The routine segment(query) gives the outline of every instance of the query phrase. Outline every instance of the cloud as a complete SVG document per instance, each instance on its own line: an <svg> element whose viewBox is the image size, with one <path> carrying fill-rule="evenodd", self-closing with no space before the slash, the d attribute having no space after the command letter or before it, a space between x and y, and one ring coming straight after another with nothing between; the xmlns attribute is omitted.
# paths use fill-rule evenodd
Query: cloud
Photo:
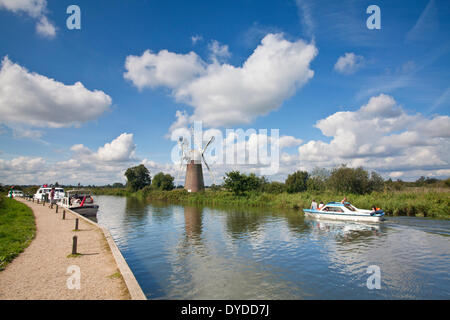
<svg viewBox="0 0 450 320"><path fill-rule="evenodd" d="M0 123L24 124L39 127L62 127L77 126L84 122L96 119L111 106L111 98L103 92L97 90L91 91L85 88L80 81L72 85L66 85L53 79L35 73L31 73L23 67L10 61L7 56L3 59L0 74L0 112L1 116Z"/></svg>
<svg viewBox="0 0 450 320"><path fill-rule="evenodd" d="M203 40L203 37L200 35L195 35L191 37L192 44L194 45L198 42Z"/></svg>
<svg viewBox="0 0 450 320"><path fill-rule="evenodd" d="M46 37L52 38L55 37L56 33L56 29L54 25L50 23L46 17L44 16L40 18L40 19L36 26L36 29L38 33Z"/></svg>
<svg viewBox="0 0 450 320"><path fill-rule="evenodd" d="M140 56L128 56L125 63L126 72L123 76L140 89L161 86L169 88L176 101L187 104L193 107L194 111L190 116L189 121L202 120L206 126L223 126L246 123L250 123L256 117L267 114L281 106L284 101L290 97L313 77L314 71L310 69L310 64L319 51L313 44L308 44L300 40L293 42L286 40L282 34L268 34L262 39L261 43L241 66L237 67L228 64L215 62L208 64L193 52L186 54L178 54L162 50L156 55L147 50Z"/></svg>
<svg viewBox="0 0 450 320"><path fill-rule="evenodd" d="M217 40L214 40L209 43L208 48L211 53L210 57L213 62L221 61L231 56L231 54L227 45L223 45L218 42Z"/></svg>
<svg viewBox="0 0 450 320"><path fill-rule="evenodd" d="M444 116L425 117L419 113L415 114L407 114L390 95L381 94L369 99L368 103L355 111L337 112L324 119L318 121L315 127L321 130L322 134L332 139L329 143L319 140L313 140L299 146L299 162L308 167L318 166L331 167L345 163L351 166L363 166L370 169L388 173L392 172L425 171L429 173L433 171L450 169L450 117Z"/></svg>
<svg viewBox="0 0 450 320"><path fill-rule="evenodd" d="M430 41L439 29L438 9L436 7L434 0L430 0L413 27L407 34L405 39L408 44L408 42L423 41Z"/></svg>
<svg viewBox="0 0 450 320"><path fill-rule="evenodd" d="M98 161L103 162L124 162L131 161L135 160L135 152L136 146L133 139L133 134L129 133L122 133L122 134L110 142L98 148L97 152L93 152L87 147L82 144L77 144L72 146L69 150L73 151L78 158L83 160L86 162L94 162Z"/></svg>
<svg viewBox="0 0 450 320"><path fill-rule="evenodd" d="M23 139L21 138L29 139L38 140L43 136L43 132L38 130L31 130L25 129L13 128L13 138L18 139Z"/></svg>
<svg viewBox="0 0 450 320"><path fill-rule="evenodd" d="M80 182L84 184L106 184L125 180L123 175L126 169L131 166L135 165L140 161L135 156L135 152L136 146L133 140L133 134L127 133L123 133L116 138L100 147L95 152L82 144L73 145L70 149L73 153L69 159L61 161L49 161L39 157L34 158L30 157L18 157L10 160L0 159L0 181L15 184L32 184L53 183L57 180L59 183L74 184Z"/></svg>
<svg viewBox="0 0 450 320"><path fill-rule="evenodd" d="M305 32L308 36L313 37L314 35L315 23L313 19L312 12L312 10L313 2L312 2L305 0L296 0L296 4L298 8L299 14L301 18L301 22L304 27Z"/></svg>
<svg viewBox="0 0 450 320"><path fill-rule="evenodd" d="M124 74L124 78L131 81L134 85L140 89L147 87L152 88L163 86L170 88L176 88L193 79L198 75L204 72L204 64L200 57L195 53L191 52L187 54L178 54L170 52L166 50L162 50L157 54L152 53L150 50L146 50L141 56L127 56L125 64L126 71Z"/></svg>
<svg viewBox="0 0 450 320"><path fill-rule="evenodd" d="M25 157L21 156L8 161L9 160L0 159L0 171L8 170L16 174L19 172L22 174L25 173L33 173L37 172L42 169L45 165L45 161L42 157L35 158Z"/></svg>
<svg viewBox="0 0 450 320"><path fill-rule="evenodd" d="M135 154L134 154L136 146L133 141L133 134L123 133L118 137L111 142L106 144L98 149L97 156L101 161L128 161L133 159Z"/></svg>
<svg viewBox="0 0 450 320"><path fill-rule="evenodd" d="M37 20L36 29L37 32L42 35L49 38L54 38L56 34L56 27L49 21L45 14L47 10L47 4L46 0L0 0L0 9L5 9L17 14L22 13L22 12Z"/></svg>
<svg viewBox="0 0 450 320"><path fill-rule="evenodd" d="M364 60L363 56L356 55L353 53L345 53L344 56L339 57L334 67L334 69L338 72L342 74L350 74L354 73L363 66Z"/></svg>

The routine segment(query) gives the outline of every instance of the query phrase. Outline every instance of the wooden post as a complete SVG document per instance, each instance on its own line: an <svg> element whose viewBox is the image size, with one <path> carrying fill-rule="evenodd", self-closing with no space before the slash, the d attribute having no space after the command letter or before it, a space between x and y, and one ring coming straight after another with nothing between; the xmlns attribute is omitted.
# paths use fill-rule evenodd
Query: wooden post
<svg viewBox="0 0 450 320"><path fill-rule="evenodd" d="M63 213L62 219L65 220L65 210L64 208Z"/></svg>
<svg viewBox="0 0 450 320"><path fill-rule="evenodd" d="M77 254L77 236L75 236L77 235L73 236L72 254L74 255Z"/></svg>
<svg viewBox="0 0 450 320"><path fill-rule="evenodd" d="M79 220L80 219L76 218L75 223L75 230L78 230L78 226Z"/></svg>
<svg viewBox="0 0 450 320"><path fill-rule="evenodd" d="M56 204L56 213L58 213L58 204Z"/></svg>

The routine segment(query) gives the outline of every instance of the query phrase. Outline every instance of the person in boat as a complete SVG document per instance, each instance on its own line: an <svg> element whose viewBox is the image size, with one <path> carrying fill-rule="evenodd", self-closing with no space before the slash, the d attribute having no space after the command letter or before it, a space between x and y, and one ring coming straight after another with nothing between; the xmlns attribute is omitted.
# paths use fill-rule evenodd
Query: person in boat
<svg viewBox="0 0 450 320"><path fill-rule="evenodd" d="M322 202L321 200L318 206L318 209L321 210L322 210L322 209L324 206L323 200Z"/></svg>
<svg viewBox="0 0 450 320"><path fill-rule="evenodd" d="M315 210L317 210L317 201L316 203L315 199L313 199L311 205L310 209Z"/></svg>
<svg viewBox="0 0 450 320"><path fill-rule="evenodd" d="M345 195L344 197L341 201L342 205L343 204L346 202L348 202L347 198L346 197Z"/></svg>

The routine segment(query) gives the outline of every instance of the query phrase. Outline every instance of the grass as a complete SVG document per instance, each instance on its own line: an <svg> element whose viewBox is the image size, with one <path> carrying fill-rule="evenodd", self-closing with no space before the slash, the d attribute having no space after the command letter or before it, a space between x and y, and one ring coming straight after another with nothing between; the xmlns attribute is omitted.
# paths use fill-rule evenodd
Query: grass
<svg viewBox="0 0 450 320"><path fill-rule="evenodd" d="M0 200L0 270L2 270L29 245L34 238L36 233L35 219L32 210L27 206L13 199L2 197Z"/></svg>
<svg viewBox="0 0 450 320"><path fill-rule="evenodd" d="M122 277L121 273L119 272L115 272L114 274L107 276L107 278L112 279L118 279Z"/></svg>
<svg viewBox="0 0 450 320"><path fill-rule="evenodd" d="M326 203L332 201L340 201L345 195L329 191L316 192L310 191L290 194L286 193L277 194L258 192L252 192L242 196L237 196L230 192L223 190L218 191L208 190L196 193L189 193L183 189L177 189L170 191L155 190L147 187L134 193L130 192L125 189L107 189L106 193L99 192L96 194L122 195L138 197L150 200L164 201L169 203L214 205L227 206L283 208L301 209L310 207L312 199ZM383 209L388 216L412 216L450 219L450 190L446 188L405 188L404 190L396 191L373 192L365 195L345 194L349 201L357 207L364 209L369 209L374 205Z"/></svg>

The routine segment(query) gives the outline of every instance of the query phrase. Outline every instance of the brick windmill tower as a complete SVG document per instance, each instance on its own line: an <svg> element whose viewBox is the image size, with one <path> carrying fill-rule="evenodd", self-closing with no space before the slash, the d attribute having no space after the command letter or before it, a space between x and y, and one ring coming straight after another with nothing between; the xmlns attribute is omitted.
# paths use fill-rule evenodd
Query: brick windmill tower
<svg viewBox="0 0 450 320"><path fill-rule="evenodd" d="M198 150L194 148L190 150L186 150L186 142L181 136L178 141L180 148L182 152L182 156L180 162L180 172L183 165L183 161L186 161L186 165L185 184L184 188L189 192L196 192L204 190L204 183L202 165L202 161L204 162L210 174L214 183L214 177L210 168L205 159L204 154L207 148L214 140L214 135L208 142L203 149L199 148Z"/></svg>

